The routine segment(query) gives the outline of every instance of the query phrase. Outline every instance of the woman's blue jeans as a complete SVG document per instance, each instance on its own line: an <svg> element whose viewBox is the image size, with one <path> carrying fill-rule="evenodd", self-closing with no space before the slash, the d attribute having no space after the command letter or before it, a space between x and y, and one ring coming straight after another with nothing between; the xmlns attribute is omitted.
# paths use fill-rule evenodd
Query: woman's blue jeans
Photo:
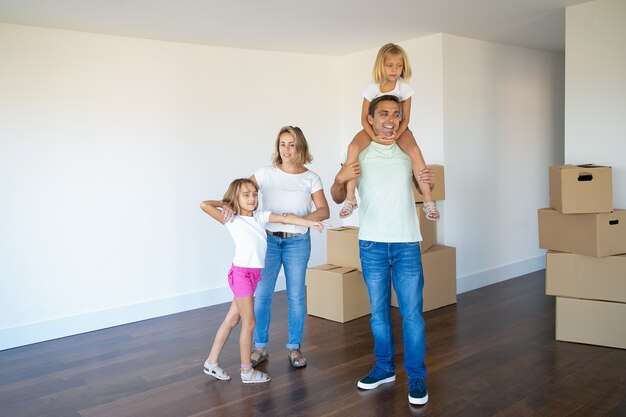
<svg viewBox="0 0 626 417"><path fill-rule="evenodd" d="M425 328L422 312L423 305L422 292L424 282L419 242L401 243L384 243L360 240L360 257L364 279L368 289L372 313L370 322L374 340L374 351L377 367L387 372L395 372L394 356L395 348L390 311L391 281L395 290L402 319L402 329L404 349L404 364L407 375L411 378L426 376L426 369L424 361L426 350Z"/></svg>
<svg viewBox="0 0 626 417"><path fill-rule="evenodd" d="M282 238L267 234L267 250L265 260L265 266L262 272L262 278L258 285L255 293L254 308L256 323L254 334L254 345L259 348L268 347L269 329L271 318L271 305L277 278L282 265L286 280L286 288L288 303L288 339L286 349L300 349L306 314L305 285L306 271L311 252L310 231L304 234L288 238Z"/></svg>

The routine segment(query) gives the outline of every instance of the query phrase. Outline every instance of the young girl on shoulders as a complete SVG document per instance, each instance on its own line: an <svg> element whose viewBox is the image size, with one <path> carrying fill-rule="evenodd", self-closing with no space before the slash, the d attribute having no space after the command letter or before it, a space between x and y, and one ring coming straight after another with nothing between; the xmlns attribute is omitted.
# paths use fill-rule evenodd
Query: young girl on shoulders
<svg viewBox="0 0 626 417"><path fill-rule="evenodd" d="M280 215L257 209L258 201L258 188L252 180L245 178L233 180L221 201L205 201L201 203L201 209L217 221L225 225L235 244L235 253L232 265L228 274L228 282L234 296L230 309L218 330L210 353L204 364L204 372L220 380L230 380L228 373L218 365L218 358L224 345L232 330L241 320L242 324L239 342L241 361L240 377L243 383L262 383L271 380L268 374L252 369L250 355L252 334L255 325L253 295L258 282L262 279L261 270L264 266L265 255L267 246L265 226L268 222L290 224L312 228L318 231L323 229L322 223L301 218L292 214ZM227 213L232 209L235 215L231 222Z"/></svg>
<svg viewBox="0 0 626 417"><path fill-rule="evenodd" d="M411 70L406 53L400 46L389 43L382 46L378 51L373 70L374 80L367 85L363 93L364 97L362 107L361 121L363 128L354 138L349 145L346 164L357 161L360 153L373 141L385 145L396 143L411 159L413 173L415 178L419 178L418 173L426 167L422 154L412 133L408 128L410 118L411 100L415 90L407 83L411 76ZM391 137L376 135L368 121L367 117L370 102L375 98L389 94L398 96L402 104L402 119L398 129ZM430 186L418 182L424 197L424 210L428 219L434 221L439 220L439 213L432 198ZM355 195L356 181L352 180L347 185L347 194L345 202L340 214L340 218L347 218L358 207Z"/></svg>

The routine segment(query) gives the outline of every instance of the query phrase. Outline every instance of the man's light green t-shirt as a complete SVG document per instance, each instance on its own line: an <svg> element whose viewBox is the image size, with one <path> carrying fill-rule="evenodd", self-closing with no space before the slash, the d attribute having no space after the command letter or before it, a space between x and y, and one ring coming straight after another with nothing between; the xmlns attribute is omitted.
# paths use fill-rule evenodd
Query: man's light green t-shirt
<svg viewBox="0 0 626 417"><path fill-rule="evenodd" d="M412 166L410 158L396 145L383 145L373 142L359 156L361 172L357 185L360 197L359 210L359 239L377 242L392 243L422 241L412 188Z"/></svg>

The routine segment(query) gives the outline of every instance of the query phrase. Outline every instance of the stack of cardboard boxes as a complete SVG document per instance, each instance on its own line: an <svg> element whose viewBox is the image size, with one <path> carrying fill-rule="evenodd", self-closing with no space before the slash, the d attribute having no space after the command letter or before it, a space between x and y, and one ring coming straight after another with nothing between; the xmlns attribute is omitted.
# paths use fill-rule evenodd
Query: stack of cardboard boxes
<svg viewBox="0 0 626 417"><path fill-rule="evenodd" d="M309 268L307 272L307 296L308 314L343 323L371 313L367 290L362 275L359 254L358 227L340 227L328 230L327 237L327 264ZM425 279L423 294L425 311L456 303L456 253L455 248L436 244L436 223L426 219L423 210L423 196L415 191L416 209L419 215L420 229L423 239L421 243L422 261ZM435 201L445 200L445 189L444 170L442 165L429 165L435 172L437 182L432 194ZM391 304L397 307L396 294L392 293Z"/></svg>
<svg viewBox="0 0 626 417"><path fill-rule="evenodd" d="M626 235L626 210L613 209L612 198L612 173L610 167L593 165L559 165L550 167L550 208L540 209L538 213L539 246L548 250L546 262L546 294L556 296L556 340L567 341L614 347L626 348Z"/></svg>

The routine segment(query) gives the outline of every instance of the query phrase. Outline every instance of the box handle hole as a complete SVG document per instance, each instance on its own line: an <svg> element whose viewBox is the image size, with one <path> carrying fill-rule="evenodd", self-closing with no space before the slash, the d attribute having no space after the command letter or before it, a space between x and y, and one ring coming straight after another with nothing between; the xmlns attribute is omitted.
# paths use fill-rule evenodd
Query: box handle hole
<svg viewBox="0 0 626 417"><path fill-rule="evenodd" d="M619 220L610 220L609 223L609 225L615 225L619 224Z"/></svg>
<svg viewBox="0 0 626 417"><path fill-rule="evenodd" d="M587 181L592 181L593 177L593 175L589 173L580 173L578 177L578 181L582 182Z"/></svg>

